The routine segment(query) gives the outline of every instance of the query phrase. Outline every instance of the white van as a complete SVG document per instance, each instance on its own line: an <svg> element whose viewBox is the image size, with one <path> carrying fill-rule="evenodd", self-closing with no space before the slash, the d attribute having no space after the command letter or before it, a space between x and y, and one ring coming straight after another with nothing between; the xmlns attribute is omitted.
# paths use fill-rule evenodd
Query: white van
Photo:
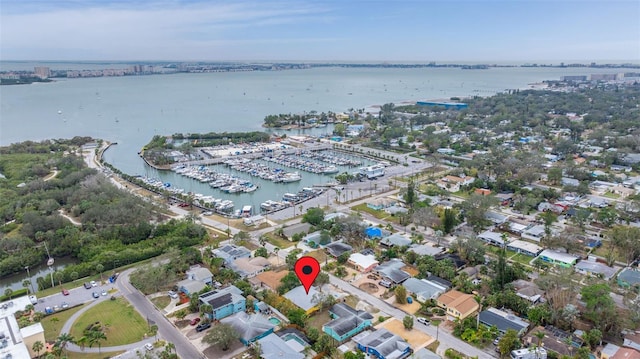
<svg viewBox="0 0 640 359"><path fill-rule="evenodd" d="M29 299L31 303L31 304L36 305L38 302L38 300L36 296L35 295L31 295L30 294Z"/></svg>

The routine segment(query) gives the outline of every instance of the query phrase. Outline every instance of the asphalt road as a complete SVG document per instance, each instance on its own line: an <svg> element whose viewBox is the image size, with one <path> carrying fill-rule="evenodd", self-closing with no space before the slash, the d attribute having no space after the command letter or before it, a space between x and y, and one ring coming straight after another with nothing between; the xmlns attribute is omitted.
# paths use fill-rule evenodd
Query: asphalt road
<svg viewBox="0 0 640 359"><path fill-rule="evenodd" d="M176 348L177 355L181 358L187 358L191 359L206 358L203 354L196 349L187 338L174 327L172 323L159 312L155 308L151 302L142 294L129 283L129 275L135 269L128 269L120 274L116 284L120 292L134 307L145 319L155 322L159 330L159 336L165 340L174 344Z"/></svg>
<svg viewBox="0 0 640 359"><path fill-rule="evenodd" d="M369 294L330 274L330 283L344 291L356 296L361 300L363 300L387 313L391 315L400 322L408 314ZM440 348L452 348L469 356L476 357L479 359L493 359L494 357L488 353L483 351L468 344L448 333L443 330L438 332L437 336L440 343ZM426 333L436 339L436 328L433 326L426 326L416 321L413 327Z"/></svg>

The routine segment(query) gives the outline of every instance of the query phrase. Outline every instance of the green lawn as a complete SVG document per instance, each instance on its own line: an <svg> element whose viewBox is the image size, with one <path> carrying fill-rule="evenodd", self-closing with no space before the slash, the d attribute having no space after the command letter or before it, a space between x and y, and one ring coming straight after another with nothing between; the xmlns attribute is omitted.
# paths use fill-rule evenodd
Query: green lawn
<svg viewBox="0 0 640 359"><path fill-rule="evenodd" d="M268 234L268 242L279 248L286 248L290 247L294 245L294 243L290 241L272 234Z"/></svg>
<svg viewBox="0 0 640 359"><path fill-rule="evenodd" d="M329 315L329 314L328 310L326 310L322 312L317 312L311 317L309 319L306 326L309 327L313 327L317 328L321 333L322 331L322 326L328 322L332 320Z"/></svg>
<svg viewBox="0 0 640 359"><path fill-rule="evenodd" d="M111 358L120 354L124 353L124 351L121 351L117 352L113 352L91 353L82 353L68 352L67 358L70 359L100 359Z"/></svg>
<svg viewBox="0 0 640 359"><path fill-rule="evenodd" d="M124 298L118 298L115 300L108 300L96 305L83 314L75 321L70 334L77 338L83 337L83 330L93 323L99 322L106 327L105 333L108 339L101 344L103 347L133 343L144 339L145 333L149 332L147 323L133 307Z"/></svg>
<svg viewBox="0 0 640 359"><path fill-rule="evenodd" d="M521 263L522 264L527 266L531 265L528 263L534 259L534 257L533 257L522 254L516 254L516 255L510 258L510 260Z"/></svg>
<svg viewBox="0 0 640 359"><path fill-rule="evenodd" d="M46 316L41 321L42 326L43 324L45 340L50 341L54 341L59 335L63 325L72 315L84 307L81 304L80 306L74 307L64 311L58 312L54 314Z"/></svg>
<svg viewBox="0 0 640 359"><path fill-rule="evenodd" d="M151 301L157 308L162 309L166 308L169 304L171 302L171 298L170 297L166 295L162 295L162 296L151 299Z"/></svg>
<svg viewBox="0 0 640 359"><path fill-rule="evenodd" d="M383 219L389 216L389 214L388 214L383 211L374 210L374 209L368 207L367 204L364 203L351 207L352 210L357 211L364 212L370 214L378 219Z"/></svg>

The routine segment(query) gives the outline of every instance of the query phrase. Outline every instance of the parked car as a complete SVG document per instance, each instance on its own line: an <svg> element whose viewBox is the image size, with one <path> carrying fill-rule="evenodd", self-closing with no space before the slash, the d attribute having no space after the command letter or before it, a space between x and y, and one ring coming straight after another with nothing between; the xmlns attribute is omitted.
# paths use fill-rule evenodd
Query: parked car
<svg viewBox="0 0 640 359"><path fill-rule="evenodd" d="M92 287L92 286L89 282L85 282L83 285L85 289L91 289Z"/></svg>
<svg viewBox="0 0 640 359"><path fill-rule="evenodd" d="M31 295L30 294L29 299L31 303L31 304L36 305L38 302L38 300L36 296L35 295Z"/></svg>
<svg viewBox="0 0 640 359"><path fill-rule="evenodd" d="M191 326L198 324L201 320L201 318L197 317L195 318L194 318L190 321L190 325L193 325Z"/></svg>
<svg viewBox="0 0 640 359"><path fill-rule="evenodd" d="M428 320L422 317L418 317L417 320L420 323L424 325L428 325L430 324Z"/></svg>
<svg viewBox="0 0 640 359"><path fill-rule="evenodd" d="M107 291L106 290L102 290L101 294L102 296L106 296L107 295Z"/></svg>
<svg viewBox="0 0 640 359"><path fill-rule="evenodd" d="M391 282L385 280L381 280L378 284L386 288L390 288L391 286Z"/></svg>
<svg viewBox="0 0 640 359"><path fill-rule="evenodd" d="M146 343L144 346L147 351L150 351L154 349L153 345L150 343Z"/></svg>
<svg viewBox="0 0 640 359"><path fill-rule="evenodd" d="M100 294L99 296L99 293L94 291L92 294L93 298L97 298L95 299L99 298Z"/></svg>
<svg viewBox="0 0 640 359"><path fill-rule="evenodd" d="M68 296L69 295L69 291L63 288L61 291L61 292L64 296Z"/></svg>
<svg viewBox="0 0 640 359"><path fill-rule="evenodd" d="M499 336L499 337L496 338L493 342L493 344L497 346L498 344L499 346L499 341L503 338Z"/></svg>
<svg viewBox="0 0 640 359"><path fill-rule="evenodd" d="M168 296L173 299L178 299L179 295L174 291L168 291Z"/></svg>
<svg viewBox="0 0 640 359"><path fill-rule="evenodd" d="M199 324L196 326L196 330L197 332L201 332L211 327L211 323L209 322L204 322Z"/></svg>
<svg viewBox="0 0 640 359"><path fill-rule="evenodd" d="M91 281L90 282L90 283L92 287L95 287L99 284L95 281L93 280Z"/></svg>
<svg viewBox="0 0 640 359"><path fill-rule="evenodd" d="M62 302L61 305L62 308L65 309L69 307L69 304L66 302Z"/></svg>

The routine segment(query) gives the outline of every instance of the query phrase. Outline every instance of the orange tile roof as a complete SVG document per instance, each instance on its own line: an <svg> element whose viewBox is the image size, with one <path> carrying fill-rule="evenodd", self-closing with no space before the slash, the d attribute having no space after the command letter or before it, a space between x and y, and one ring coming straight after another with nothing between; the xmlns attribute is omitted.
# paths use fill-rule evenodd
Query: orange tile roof
<svg viewBox="0 0 640 359"><path fill-rule="evenodd" d="M479 306L473 296L456 290L452 290L445 293L438 297L437 301L443 304L448 308L452 308L463 314L468 312Z"/></svg>
<svg viewBox="0 0 640 359"><path fill-rule="evenodd" d="M618 350L610 359L640 359L640 353L636 350L629 348L623 347Z"/></svg>

